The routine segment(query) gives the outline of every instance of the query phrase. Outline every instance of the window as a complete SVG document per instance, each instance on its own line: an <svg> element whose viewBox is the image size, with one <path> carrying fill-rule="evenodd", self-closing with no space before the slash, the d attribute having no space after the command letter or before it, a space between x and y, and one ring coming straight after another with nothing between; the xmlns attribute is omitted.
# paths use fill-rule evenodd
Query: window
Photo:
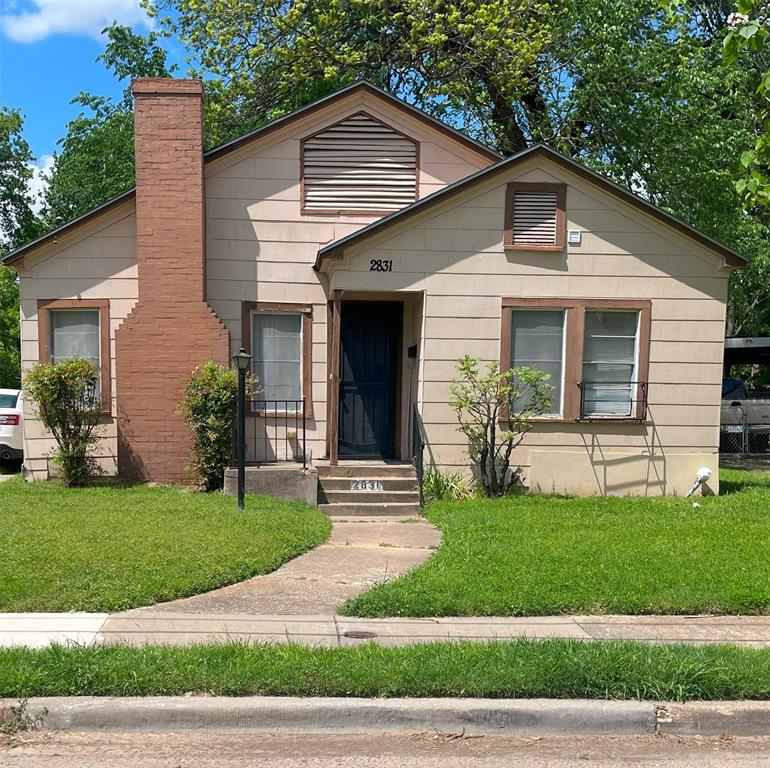
<svg viewBox="0 0 770 768"><path fill-rule="evenodd" d="M561 411L562 397L562 390L564 310L534 309L514 309L511 313L510 354L511 367L530 366L550 375L549 383L553 388L550 414L558 415ZM520 407L524 404L514 402L513 407Z"/></svg>
<svg viewBox="0 0 770 768"><path fill-rule="evenodd" d="M637 348L639 313L634 311L602 310L586 310L585 315L582 380L583 403L581 416L590 417L629 417L633 415L635 396L635 374L637 362Z"/></svg>
<svg viewBox="0 0 770 768"><path fill-rule="evenodd" d="M291 304L255 302L246 302L243 306L243 318L242 325L244 344L252 354L252 372L258 378L261 391L254 397L253 408L261 413L301 413L300 401L305 398L307 415L312 411L311 385L312 323L312 312L310 306Z"/></svg>
<svg viewBox="0 0 770 768"><path fill-rule="evenodd" d="M508 249L561 251L564 247L566 223L566 184L512 183L507 186L505 233L504 246Z"/></svg>
<svg viewBox="0 0 770 768"><path fill-rule="evenodd" d="M109 347L109 301L100 299L39 300L38 308L39 360L56 363L75 358L89 359L100 372L98 389L105 412L109 412L111 405L110 358Z"/></svg>
<svg viewBox="0 0 770 768"><path fill-rule="evenodd" d="M0 408L5 409L15 409L17 405L18 398L17 394L4 393L0 393Z"/></svg>
<svg viewBox="0 0 770 768"><path fill-rule="evenodd" d="M545 419L561 418L566 421L585 419L624 420L642 420L646 418L647 377L651 316L651 302L647 300L571 299L538 298L518 299L503 298L502 306L501 369L506 370L512 367L528 365L550 374L550 384L555 387L550 413L541 415Z"/></svg>
<svg viewBox="0 0 770 768"><path fill-rule="evenodd" d="M361 214L383 213L397 210L417 200L417 142L367 114L362 112L354 115L307 138L302 143L302 196L303 213L324 214L356 213Z"/></svg>
<svg viewBox="0 0 770 768"><path fill-rule="evenodd" d="M100 344L99 311L95 309L62 309L49 311L50 345L50 361L56 363L75 358L83 358L91 361L96 367L100 367Z"/></svg>

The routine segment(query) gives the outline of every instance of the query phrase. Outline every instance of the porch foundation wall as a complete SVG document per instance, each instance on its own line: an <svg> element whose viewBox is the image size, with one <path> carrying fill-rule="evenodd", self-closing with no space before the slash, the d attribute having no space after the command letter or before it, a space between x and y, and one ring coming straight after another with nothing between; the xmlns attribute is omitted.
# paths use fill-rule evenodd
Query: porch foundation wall
<svg viewBox="0 0 770 768"><path fill-rule="evenodd" d="M304 469L300 466L267 465L258 467L246 467L245 486L246 493L302 501L315 506L318 501L318 471L314 466ZM230 495L237 495L237 468L230 468L225 471L224 486L224 493Z"/></svg>

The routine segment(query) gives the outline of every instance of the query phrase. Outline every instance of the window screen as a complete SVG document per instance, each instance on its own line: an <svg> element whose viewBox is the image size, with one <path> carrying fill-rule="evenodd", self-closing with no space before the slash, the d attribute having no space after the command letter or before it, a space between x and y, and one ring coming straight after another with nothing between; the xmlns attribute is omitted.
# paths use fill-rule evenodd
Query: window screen
<svg viewBox="0 0 770 768"><path fill-rule="evenodd" d="M587 310L585 314L585 326L583 372L583 416L598 416L629 417L633 415L636 385L635 381L639 313L634 311Z"/></svg>
<svg viewBox="0 0 770 768"><path fill-rule="evenodd" d="M557 414L561 413L563 352L564 310L538 310L516 309L511 311L511 340L510 361L511 367L530 366L550 375L549 385L553 387L550 414ZM511 404L514 410L524 408L526 395Z"/></svg>
<svg viewBox="0 0 770 768"><path fill-rule="evenodd" d="M258 378L262 391L256 396L256 400L298 401L302 399L302 330L303 316L298 314L264 313L254 312L252 316L252 340L253 372ZM288 405L279 403L267 406L277 410L283 410ZM295 406L290 402L287 407L291 411Z"/></svg>

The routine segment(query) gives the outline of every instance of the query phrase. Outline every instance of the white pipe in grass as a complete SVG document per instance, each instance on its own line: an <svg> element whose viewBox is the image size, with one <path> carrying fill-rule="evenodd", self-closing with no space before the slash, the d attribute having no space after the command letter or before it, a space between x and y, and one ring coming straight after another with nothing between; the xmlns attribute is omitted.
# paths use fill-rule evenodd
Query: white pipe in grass
<svg viewBox="0 0 770 768"><path fill-rule="evenodd" d="M687 493L685 498L689 498L700 488L702 484L707 482L712 477L712 470L707 467L701 467L697 472L696 477L696 481Z"/></svg>

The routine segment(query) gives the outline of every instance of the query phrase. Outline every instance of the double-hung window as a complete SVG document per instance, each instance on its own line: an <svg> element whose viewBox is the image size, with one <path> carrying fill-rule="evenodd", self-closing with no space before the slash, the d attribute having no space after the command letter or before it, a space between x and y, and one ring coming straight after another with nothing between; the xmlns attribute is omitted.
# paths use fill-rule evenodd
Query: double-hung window
<svg viewBox="0 0 770 768"><path fill-rule="evenodd" d="M244 339L250 347L252 358L252 372L258 380L259 390L252 400L255 411L267 413L300 413L304 398L306 406L310 406L311 344L311 309L306 305L254 303L249 302L244 305Z"/></svg>
<svg viewBox="0 0 770 768"><path fill-rule="evenodd" d="M110 390L108 327L109 309L107 300L68 299L60 300L40 301L38 305L39 316L40 360L58 363L73 359L85 359L91 362L100 373L97 383L97 396L101 397L105 409L109 408Z"/></svg>
<svg viewBox="0 0 770 768"><path fill-rule="evenodd" d="M585 310L582 378L582 417L631 417L634 413L636 400L639 326L639 311L589 309Z"/></svg>
<svg viewBox="0 0 770 768"><path fill-rule="evenodd" d="M564 329L565 311L561 309L522 309L511 310L510 331L510 367L529 367L537 369L548 375L548 385L552 387L549 415L560 415L562 406L564 340ZM512 402L512 407L517 410L528 409L528 392L524 389L519 389L519 396Z"/></svg>
<svg viewBox="0 0 770 768"><path fill-rule="evenodd" d="M553 389L551 407L541 417L571 421L586 419L642 420L646 417L651 305L649 301L598 299L504 299L502 303L502 369L527 366L548 374L548 382ZM515 410L526 410L528 406L527 392L523 391L510 405Z"/></svg>

